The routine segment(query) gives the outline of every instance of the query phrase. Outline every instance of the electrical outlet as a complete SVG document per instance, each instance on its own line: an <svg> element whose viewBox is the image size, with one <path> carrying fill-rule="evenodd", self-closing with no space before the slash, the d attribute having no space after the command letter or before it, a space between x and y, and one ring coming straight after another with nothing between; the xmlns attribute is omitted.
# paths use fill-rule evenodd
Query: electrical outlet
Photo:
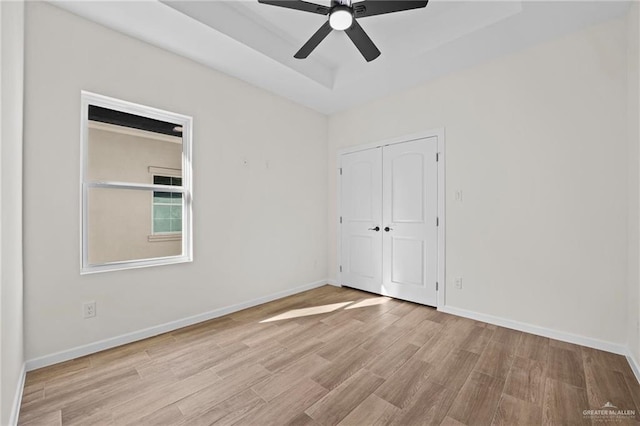
<svg viewBox="0 0 640 426"><path fill-rule="evenodd" d="M85 319L95 317L96 315L96 302L94 301L90 301L92 302L87 302L83 303L83 316Z"/></svg>
<svg viewBox="0 0 640 426"><path fill-rule="evenodd" d="M456 277L455 280L455 287L458 289L462 289L462 277Z"/></svg>

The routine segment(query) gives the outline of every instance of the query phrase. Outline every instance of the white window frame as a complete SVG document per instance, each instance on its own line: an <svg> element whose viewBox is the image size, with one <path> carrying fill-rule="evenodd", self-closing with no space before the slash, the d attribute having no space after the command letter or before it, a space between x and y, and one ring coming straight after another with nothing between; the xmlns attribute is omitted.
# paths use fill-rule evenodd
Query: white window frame
<svg viewBox="0 0 640 426"><path fill-rule="evenodd" d="M191 164L192 140L192 117L145 106L81 90L81 164L80 177L81 221L81 246L80 273L85 274L154 266L189 262L193 261L192 248L192 176ZM182 249L180 255L154 258L90 264L88 260L88 193L90 188L103 188L141 190L171 192L181 192L183 197L182 226ZM182 127L182 187L137 183L109 181L91 181L87 180L88 156L88 139L89 119L88 115L89 105L93 105L120 111L162 121L173 123Z"/></svg>

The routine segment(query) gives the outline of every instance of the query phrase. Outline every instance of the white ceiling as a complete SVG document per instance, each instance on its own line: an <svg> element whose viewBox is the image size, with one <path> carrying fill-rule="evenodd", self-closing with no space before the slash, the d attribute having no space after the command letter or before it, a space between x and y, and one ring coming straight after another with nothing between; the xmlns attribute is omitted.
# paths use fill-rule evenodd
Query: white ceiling
<svg viewBox="0 0 640 426"><path fill-rule="evenodd" d="M343 32L333 31L306 60L297 60L292 56L324 22L324 16L261 4L254 0L216 1L147 1L55 1L56 5L111 28L187 57L324 113L334 113L358 104L532 45L626 13L630 3L616 0L553 2L533 1L467 1L431 0L426 8L359 19L360 23L383 54L368 64ZM320 4L329 5L329 0L318 0Z"/></svg>

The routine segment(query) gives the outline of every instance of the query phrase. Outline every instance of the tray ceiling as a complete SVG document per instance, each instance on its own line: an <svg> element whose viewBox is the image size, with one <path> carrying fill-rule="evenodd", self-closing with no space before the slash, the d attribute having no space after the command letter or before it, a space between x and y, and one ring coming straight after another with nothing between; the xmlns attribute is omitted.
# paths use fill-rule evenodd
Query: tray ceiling
<svg viewBox="0 0 640 426"><path fill-rule="evenodd" d="M293 55L324 22L324 16L260 4L256 1L147 1L122 2L104 1L59 1L54 4L93 21L187 57L324 113L330 114L362 103L530 46L596 23L625 15L630 3L621 1L572 1L568 2L516 1L459 1L431 0L426 8L360 19L359 22L382 52L379 58L370 63L365 61L344 33L335 31L305 60L294 59ZM327 0L318 3L329 5Z"/></svg>

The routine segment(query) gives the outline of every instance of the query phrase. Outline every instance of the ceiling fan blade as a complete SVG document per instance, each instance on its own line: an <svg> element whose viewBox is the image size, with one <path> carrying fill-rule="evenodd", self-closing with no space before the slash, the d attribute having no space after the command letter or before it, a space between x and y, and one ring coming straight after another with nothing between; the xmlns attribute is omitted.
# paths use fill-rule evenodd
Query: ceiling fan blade
<svg viewBox="0 0 640 426"><path fill-rule="evenodd" d="M297 10L325 15L329 14L330 8L325 6L313 3L303 1L299 0L258 0L259 3L287 8Z"/></svg>
<svg viewBox="0 0 640 426"><path fill-rule="evenodd" d="M427 7L428 0L423 1L411 0L366 0L352 4L355 18L359 18L409 10Z"/></svg>
<svg viewBox="0 0 640 426"><path fill-rule="evenodd" d="M360 26L355 19L352 26L348 29L345 32L367 61L367 63L377 58L380 54L380 52L373 42L369 37L361 26Z"/></svg>
<svg viewBox="0 0 640 426"><path fill-rule="evenodd" d="M322 25L302 47L294 56L295 58L299 59L303 59L309 56L309 55L332 30L332 29L328 21Z"/></svg>

